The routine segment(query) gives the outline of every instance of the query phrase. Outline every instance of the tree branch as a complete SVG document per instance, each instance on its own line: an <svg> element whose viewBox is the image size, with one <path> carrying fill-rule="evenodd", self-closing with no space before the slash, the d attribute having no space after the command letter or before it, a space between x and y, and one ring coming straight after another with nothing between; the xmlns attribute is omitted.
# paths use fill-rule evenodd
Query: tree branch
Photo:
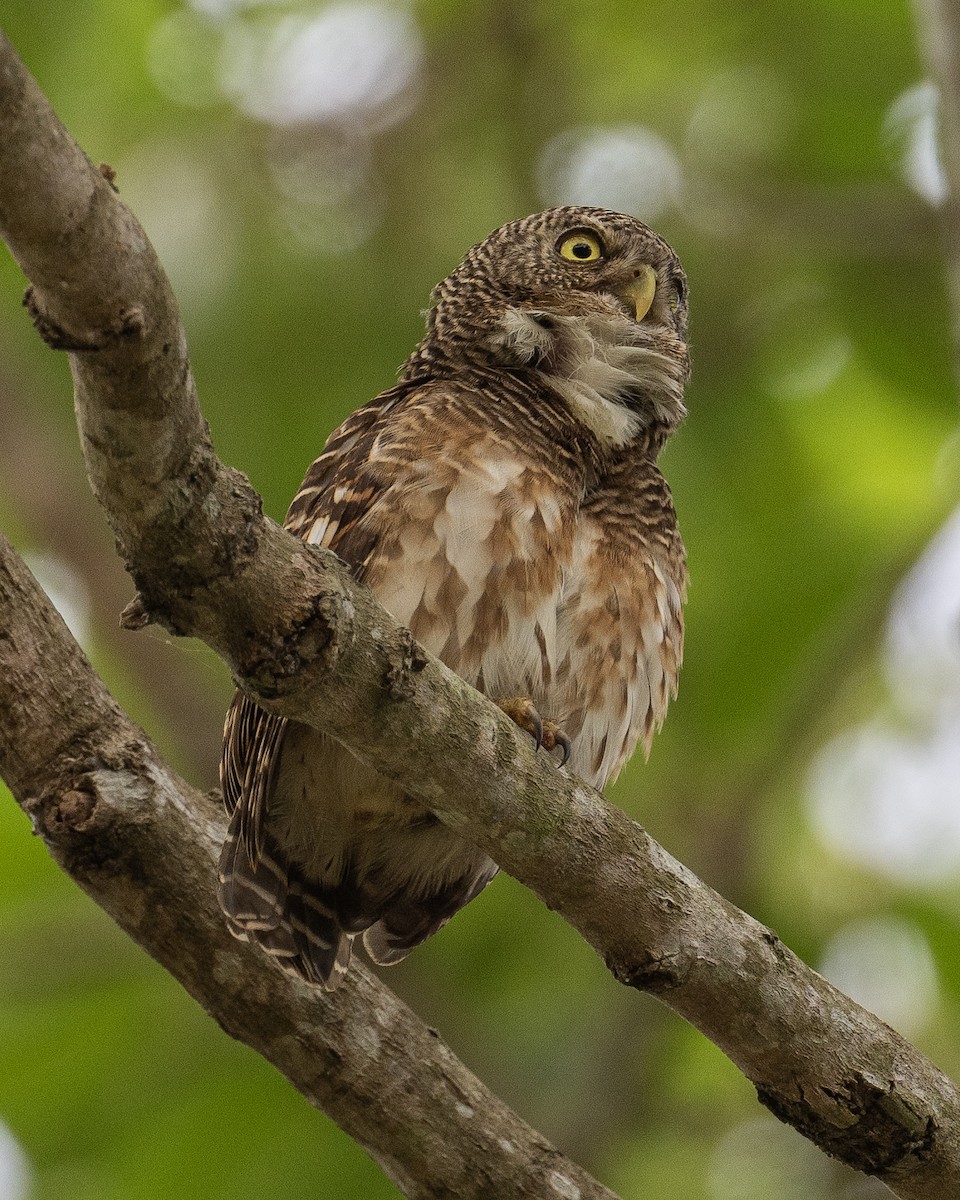
<svg viewBox="0 0 960 1200"><path fill-rule="evenodd" d="M124 677L136 679L142 692L150 697L151 711L156 710L164 735L175 737L173 759L190 765L187 775L212 783L216 778L224 708L229 698L228 679L212 680L209 672L197 672L197 664L158 629L150 636L132 637L118 625L116 614L130 597L130 581L116 557L114 541L101 519L80 460L64 459L75 447L75 433L61 429L26 401L25 382L13 379L9 364L0 364L0 472L5 496L22 520L28 542L70 565L89 591L91 633L101 651L121 666ZM55 461L59 469L49 470Z"/></svg>
<svg viewBox="0 0 960 1200"><path fill-rule="evenodd" d="M578 1194L591 1200L615 1200L614 1195L565 1158L478 1081L437 1036L364 968L354 969L333 997L288 979L262 954L228 935L211 885L225 828L220 801L194 792L165 765L144 733L120 711L24 564L0 535L0 676L19 703L0 704L0 759L6 780L60 864L122 928L173 974L230 1034L256 1049L365 1148L409 1197L519 1197Z"/></svg>
<svg viewBox="0 0 960 1200"><path fill-rule="evenodd" d="M200 416L173 299L152 250L130 214L70 140L8 44L0 39L0 225L34 287L32 305L41 332L54 343L71 348L79 425L90 478L118 538L142 600L133 618L160 620L170 631L202 637L232 666L246 690L267 708L326 730L480 846L579 930L622 982L655 994L709 1036L752 1080L763 1103L830 1153L883 1180L898 1196L930 1200L960 1193L960 1096L953 1084L902 1038L810 970L770 932L709 889L602 796L531 751L528 741L497 709L419 647L331 555L303 545L261 515L258 499L245 479L216 460ZM102 855L102 832L84 827L72 834L89 846L80 857ZM189 930L177 928L178 954L190 960ZM2 769L16 772L8 743ZM276 983L272 998L295 985Z"/></svg>

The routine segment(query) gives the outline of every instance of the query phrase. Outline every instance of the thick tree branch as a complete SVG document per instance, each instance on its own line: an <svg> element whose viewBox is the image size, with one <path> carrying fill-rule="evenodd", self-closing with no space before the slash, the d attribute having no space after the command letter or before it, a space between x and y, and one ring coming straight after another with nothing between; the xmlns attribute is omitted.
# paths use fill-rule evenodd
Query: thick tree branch
<svg viewBox="0 0 960 1200"><path fill-rule="evenodd" d="M227 934L211 885L225 827L219 800L195 793L165 765L144 733L120 711L23 563L0 535L0 676L17 703L0 703L0 762L7 782L62 867L139 943L169 970L230 1034L255 1048L364 1147L409 1197L459 1198L551 1196L614 1200L614 1195L565 1158L478 1081L431 1030L364 968L354 969L334 997L288 980L265 956Z"/></svg>
<svg viewBox="0 0 960 1200"><path fill-rule="evenodd" d="M425 655L331 555L303 546L261 515L258 499L241 476L217 462L200 417L173 300L148 242L111 189L70 141L7 42L0 41L0 228L34 285L32 304L42 334L71 348L79 422L89 474L124 551L142 599L140 611L173 631L202 637L227 660L249 693L274 710L325 729L477 843L581 932L623 982L654 993L714 1040L755 1084L762 1101L830 1153L883 1179L898 1196L932 1199L960 1193L960 1096L954 1086L909 1044L806 967L770 932L716 895L596 792L532 752L525 738L501 713L438 662ZM75 830L97 856L100 832Z"/></svg>
<svg viewBox="0 0 960 1200"><path fill-rule="evenodd" d="M216 779L220 734L229 687L215 682L158 629L151 636L133 637L119 626L116 615L130 597L130 581L116 557L114 542L101 519L80 460L63 461L73 448L67 440L68 433L27 402L23 383L13 379L9 364L0 364L0 471L5 497L22 518L29 543L67 563L82 581L89 594L91 631L98 647L122 666L125 677L137 679L141 691L148 696L167 736L176 735L174 760L191 765L190 776L212 783Z"/></svg>

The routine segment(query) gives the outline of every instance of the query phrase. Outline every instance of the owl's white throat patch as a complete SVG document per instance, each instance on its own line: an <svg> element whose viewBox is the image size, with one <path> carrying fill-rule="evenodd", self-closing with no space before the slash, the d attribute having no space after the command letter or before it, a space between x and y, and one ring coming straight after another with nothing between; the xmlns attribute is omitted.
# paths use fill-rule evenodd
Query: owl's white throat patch
<svg viewBox="0 0 960 1200"><path fill-rule="evenodd" d="M655 418L673 428L685 415L683 400L684 365L650 345L650 332L624 315L612 301L608 305L601 300L596 310L575 315L515 307L507 308L492 339L495 348L511 365L533 367L543 378L544 382L564 399L577 419L589 428L601 442L613 448L623 446Z"/></svg>

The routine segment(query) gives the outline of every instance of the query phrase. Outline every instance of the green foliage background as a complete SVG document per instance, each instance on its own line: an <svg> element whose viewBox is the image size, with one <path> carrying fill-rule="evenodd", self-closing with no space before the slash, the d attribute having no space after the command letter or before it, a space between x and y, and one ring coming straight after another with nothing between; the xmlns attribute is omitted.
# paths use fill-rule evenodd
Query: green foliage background
<svg viewBox="0 0 960 1200"><path fill-rule="evenodd" d="M283 127L248 113L221 81L231 54L270 43L282 21L322 14L329 6L253 0L185 5L166 0L6 0L2 22L64 121L95 161L107 160L166 261L181 298L202 405L221 456L247 472L278 519L330 428L385 385L418 337L430 289L473 243L501 222L568 197L543 163L547 146L583 148L592 128L653 131L682 180L651 220L679 251L691 280L694 371L687 423L664 455L692 565L682 692L648 765L632 763L612 794L676 855L818 965L839 932L879 916L901 931L935 973L922 1013L907 1011L907 1031L949 1073L960 1072L960 896L955 875L887 870L820 838L808 808L811 763L835 734L897 707L879 663L894 587L957 500L957 416L948 302L935 209L907 185L901 167L916 126L888 119L895 103L925 78L908 0L788 0L746 5L423 0L406 9L425 50L416 83L349 133L347 150L370 159L351 190L342 170L284 185L278 161L309 172L316 147L342 146L343 128L328 120ZM144 1200L277 1197L378 1200L398 1194L368 1159L251 1052L234 1044L53 866L6 793L0 811L0 1114L29 1160L31 1200ZM736 1200L880 1197L882 1189L836 1167L760 1111L751 1088L717 1050L650 999L620 990L579 937L512 880L503 877L388 980L524 1116L626 1197ZM115 693L195 784L212 786L228 673L201 647L114 628L129 591L98 510L86 493L72 419L67 361L41 346L18 303L24 280L6 255L0 258L0 524L44 571L70 567L60 590L89 608L83 643ZM891 956L881 966L902 977L905 963Z"/></svg>

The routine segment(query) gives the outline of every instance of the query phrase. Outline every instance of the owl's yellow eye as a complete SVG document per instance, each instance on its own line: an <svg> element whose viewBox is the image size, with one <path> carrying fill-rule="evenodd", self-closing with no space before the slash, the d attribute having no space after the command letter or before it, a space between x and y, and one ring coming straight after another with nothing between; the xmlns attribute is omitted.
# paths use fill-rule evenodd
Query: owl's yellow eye
<svg viewBox="0 0 960 1200"><path fill-rule="evenodd" d="M567 235L560 241L557 248L559 253L564 259L576 263L588 263L598 261L603 255L603 247L598 237L590 232L582 231L573 234Z"/></svg>

